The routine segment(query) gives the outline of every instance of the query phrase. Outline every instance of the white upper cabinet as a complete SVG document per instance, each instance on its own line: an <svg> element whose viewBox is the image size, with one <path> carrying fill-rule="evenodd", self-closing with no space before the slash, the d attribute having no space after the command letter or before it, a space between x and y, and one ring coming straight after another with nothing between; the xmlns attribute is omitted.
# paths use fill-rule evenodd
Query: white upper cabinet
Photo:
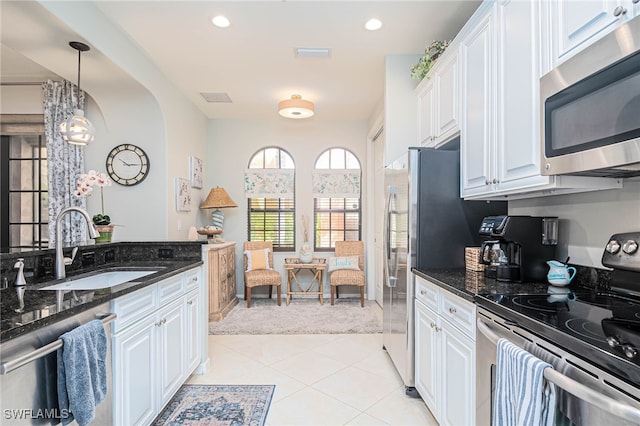
<svg viewBox="0 0 640 426"><path fill-rule="evenodd" d="M553 66L557 65L590 44L596 41L619 25L636 16L640 13L640 2L636 0L586 0L582 1L570 0L558 0L549 3L550 8L552 43L552 60Z"/></svg>
<svg viewBox="0 0 640 426"><path fill-rule="evenodd" d="M440 146L459 134L460 99L458 53L455 46L445 52L437 61L433 68L416 89L418 96L418 140L421 145L435 147Z"/></svg>
<svg viewBox="0 0 640 426"><path fill-rule="evenodd" d="M495 167L495 147L493 135L494 128L492 121L495 117L494 106L495 94L494 62L492 58L494 54L494 13L490 11L484 15L468 33L463 38L460 45L460 55L462 67L462 103L461 126L461 164L462 196L490 191Z"/></svg>
<svg viewBox="0 0 640 426"><path fill-rule="evenodd" d="M435 129L433 117L434 113L434 97L435 93L433 82L429 77L425 77L421 82L416 89L418 96L418 140L421 146L434 147L435 145Z"/></svg>
<svg viewBox="0 0 640 426"><path fill-rule="evenodd" d="M621 182L613 179L566 176L541 176L540 101L539 80L545 65L541 14L546 13L547 2L509 0L485 1L463 30L460 45L462 93L461 136L461 195L465 198L488 199L515 199L621 187Z"/></svg>

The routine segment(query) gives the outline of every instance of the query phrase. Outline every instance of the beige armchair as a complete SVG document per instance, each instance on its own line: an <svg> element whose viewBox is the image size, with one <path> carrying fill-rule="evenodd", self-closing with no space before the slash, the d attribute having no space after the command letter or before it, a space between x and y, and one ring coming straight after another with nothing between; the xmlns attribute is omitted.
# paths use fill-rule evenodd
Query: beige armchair
<svg viewBox="0 0 640 426"><path fill-rule="evenodd" d="M244 243L243 249L244 269L244 297L247 302L247 308L251 308L251 289L258 286L269 285L269 298L272 298L273 286L277 286L277 305L281 306L281 288L282 278L280 273L272 269L255 269L248 272L248 261L245 252L248 250L257 250L267 248L269 249L268 260L268 266L273 269L273 247L271 242L249 242Z"/></svg>
<svg viewBox="0 0 640 426"><path fill-rule="evenodd" d="M364 307L365 274L364 271L364 245L362 241L337 241L335 244L335 256L339 257L354 256L358 256L358 265L361 270L335 270L330 273L331 301L331 305L334 305L334 292L338 298L338 286L345 285L358 286L360 289L361 306Z"/></svg>

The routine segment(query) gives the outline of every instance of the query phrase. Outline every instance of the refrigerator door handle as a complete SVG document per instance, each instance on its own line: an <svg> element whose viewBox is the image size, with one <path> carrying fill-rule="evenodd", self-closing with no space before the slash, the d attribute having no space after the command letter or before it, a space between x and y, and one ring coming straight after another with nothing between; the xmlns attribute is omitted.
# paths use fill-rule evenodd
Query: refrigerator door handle
<svg viewBox="0 0 640 426"><path fill-rule="evenodd" d="M385 283L388 287L395 287L396 277L390 275L389 261L391 257L390 236L391 229L390 228L391 204L392 199L395 195L396 190L394 186L389 186L386 205L385 206L384 240L383 242L384 246L384 270L386 278Z"/></svg>

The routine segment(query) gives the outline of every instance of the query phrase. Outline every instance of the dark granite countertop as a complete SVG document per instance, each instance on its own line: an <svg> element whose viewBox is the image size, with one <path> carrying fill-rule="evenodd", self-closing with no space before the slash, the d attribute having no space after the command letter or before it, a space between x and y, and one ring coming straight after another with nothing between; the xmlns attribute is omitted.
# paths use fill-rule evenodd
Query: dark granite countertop
<svg viewBox="0 0 640 426"><path fill-rule="evenodd" d="M547 283L529 283L503 282L483 277L485 272L474 272L463 269L445 270L422 270L412 269L415 274L468 301L475 302L476 295L491 294L546 294L549 284ZM572 287L578 287L580 284L572 285ZM586 289L590 289L587 287L579 287Z"/></svg>
<svg viewBox="0 0 640 426"><path fill-rule="evenodd" d="M202 261L191 261L135 262L121 263L116 266L81 274L83 276L94 274L107 270L112 271L149 269L158 271L151 274L117 286L95 290L76 290L75 294L71 291L65 292L61 306L57 302L57 290L39 290L40 288L74 279L74 275L62 280L57 280L25 286L24 295L24 309L20 312L17 292L17 288L12 286L0 291L1 308L0 331L0 343L76 314L175 275L201 265Z"/></svg>
<svg viewBox="0 0 640 426"><path fill-rule="evenodd" d="M0 291L0 343L64 319L119 297L199 266L203 264L198 243L172 242L153 242L149 243L117 243L85 248L90 250L91 259L96 258L91 265L80 264L80 255L76 259L77 265L67 268L67 278L60 280L54 279L49 268L38 267L52 256L52 250L47 250L19 255L25 258L27 283L24 287L24 309L19 309L18 288L10 284ZM61 304L58 300L59 290L39 290L44 287L107 271L124 271L133 269L138 270L148 269L156 272L113 287L94 290L80 290L64 292ZM0 260L4 265L11 265L17 255L1 255ZM110 260L108 252L115 252ZM11 276L8 282L12 283L15 276ZM162 258L167 253L171 258ZM106 260L103 252L107 253Z"/></svg>

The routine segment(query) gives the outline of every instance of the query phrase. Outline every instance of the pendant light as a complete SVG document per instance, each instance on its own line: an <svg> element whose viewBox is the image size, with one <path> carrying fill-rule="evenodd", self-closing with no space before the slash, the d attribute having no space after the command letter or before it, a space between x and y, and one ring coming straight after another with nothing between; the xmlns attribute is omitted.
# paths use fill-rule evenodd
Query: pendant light
<svg viewBox="0 0 640 426"><path fill-rule="evenodd" d="M84 146L93 141L95 136L95 129L93 125L84 115L84 111L80 109L80 74L81 52L90 50L90 47L82 42L72 41L69 46L78 51L78 65L77 104L73 115L68 118L60 124L60 131L63 139L70 144Z"/></svg>

